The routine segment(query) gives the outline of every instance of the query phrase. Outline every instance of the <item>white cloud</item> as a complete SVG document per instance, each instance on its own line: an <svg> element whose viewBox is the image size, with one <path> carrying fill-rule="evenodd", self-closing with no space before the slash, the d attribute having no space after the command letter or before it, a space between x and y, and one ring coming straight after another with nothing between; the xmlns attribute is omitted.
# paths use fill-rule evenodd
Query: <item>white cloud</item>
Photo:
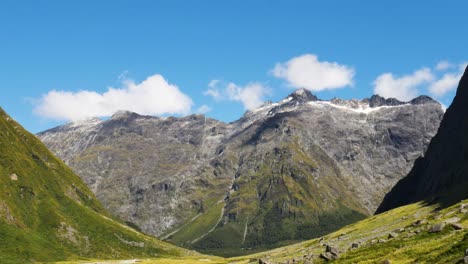
<svg viewBox="0 0 468 264"><path fill-rule="evenodd" d="M467 65L467 63L466 62L459 64L457 68L458 70L459 71L445 73L440 79L432 83L429 88L429 92L433 95L439 97L444 95L447 93L456 89L461 78L464 72ZM455 65L451 64L450 64L452 68Z"/></svg>
<svg viewBox="0 0 468 264"><path fill-rule="evenodd" d="M78 120L90 117L100 117L109 116L119 110L127 110L148 115L175 114L189 114L193 103L190 97L181 92L177 86L168 83L163 76L157 74L150 77L138 84L130 80L123 81L123 88L114 88L110 87L107 91L101 94L94 91L82 91L74 92L53 90L42 96L38 104L34 109L35 113L43 117L59 120Z"/></svg>
<svg viewBox="0 0 468 264"><path fill-rule="evenodd" d="M261 105L264 101L265 96L269 95L270 90L262 84L257 82L246 84L248 85L242 86L237 85L231 82L223 87L219 86L223 86L219 80L214 80L209 83L209 89L204 92L204 95L210 96L217 101L227 100L241 102L245 109L252 110L256 108Z"/></svg>
<svg viewBox="0 0 468 264"><path fill-rule="evenodd" d="M212 110L209 106L205 105L203 105L199 107L196 112L200 114L205 114L211 111Z"/></svg>
<svg viewBox="0 0 468 264"><path fill-rule="evenodd" d="M448 92L455 90L462 76L462 73L445 73L442 78L436 81L430 85L429 90L430 93L436 96L442 96Z"/></svg>
<svg viewBox="0 0 468 264"><path fill-rule="evenodd" d="M415 71L413 74L400 77L396 77L391 73L385 73L377 77L373 84L374 84L374 93L387 98L395 98L404 101L408 101L414 98L419 94L418 87L423 84L432 82L434 80L434 76L429 68L425 68Z"/></svg>
<svg viewBox="0 0 468 264"><path fill-rule="evenodd" d="M312 54L306 54L296 57L295 57L284 63L277 63L272 72L275 77L281 78L287 81L289 86L297 88L305 88L312 91L319 91L335 89L353 85L353 80L355 73L354 69L352 67L345 65L341 65L336 62L319 61L316 55Z"/></svg>
<svg viewBox="0 0 468 264"><path fill-rule="evenodd" d="M443 71L448 70L448 69L453 67L453 63L452 65L450 62L443 60L445 61L440 61L436 66L436 70L441 71Z"/></svg>
<svg viewBox="0 0 468 264"><path fill-rule="evenodd" d="M210 96L217 101L219 101L223 99L223 97L217 86L221 82L218 80L213 80L209 82L208 87L209 87L208 90L204 91L203 94L209 96Z"/></svg>

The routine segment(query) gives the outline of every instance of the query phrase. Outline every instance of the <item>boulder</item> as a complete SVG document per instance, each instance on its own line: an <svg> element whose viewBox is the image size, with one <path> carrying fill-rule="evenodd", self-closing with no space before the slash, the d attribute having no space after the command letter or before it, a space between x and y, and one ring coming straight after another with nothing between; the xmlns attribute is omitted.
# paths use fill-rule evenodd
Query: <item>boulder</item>
<svg viewBox="0 0 468 264"><path fill-rule="evenodd" d="M430 233L436 233L440 232L444 229L445 225L445 223L440 223L436 224L430 227L429 232Z"/></svg>
<svg viewBox="0 0 468 264"><path fill-rule="evenodd" d="M428 222L424 219L420 220L418 220L413 223L412 225L414 226L418 226L426 224Z"/></svg>
<svg viewBox="0 0 468 264"><path fill-rule="evenodd" d="M330 246L331 245L327 245L326 250L326 252L328 252L338 256L339 254L340 253L338 248Z"/></svg>
<svg viewBox="0 0 468 264"><path fill-rule="evenodd" d="M398 237L398 234L397 234L393 232L391 232L390 234L389 232L388 239L390 239Z"/></svg>
<svg viewBox="0 0 468 264"><path fill-rule="evenodd" d="M338 256L336 256L330 252L323 252L325 253L321 253L320 257L323 259L325 259L327 261L334 260L338 258Z"/></svg>
<svg viewBox="0 0 468 264"><path fill-rule="evenodd" d="M264 259L259 259L258 262L258 264L274 264L268 260Z"/></svg>
<svg viewBox="0 0 468 264"><path fill-rule="evenodd" d="M448 224L453 223L458 223L460 220L461 219L457 217L454 217L450 218L444 221L444 223Z"/></svg>
<svg viewBox="0 0 468 264"><path fill-rule="evenodd" d="M10 175L10 179L14 181L17 181L18 179L18 178L17 174L14 173Z"/></svg>
<svg viewBox="0 0 468 264"><path fill-rule="evenodd" d="M462 225L459 223L451 223L450 225L453 229L458 230L462 230L464 229L463 225Z"/></svg>

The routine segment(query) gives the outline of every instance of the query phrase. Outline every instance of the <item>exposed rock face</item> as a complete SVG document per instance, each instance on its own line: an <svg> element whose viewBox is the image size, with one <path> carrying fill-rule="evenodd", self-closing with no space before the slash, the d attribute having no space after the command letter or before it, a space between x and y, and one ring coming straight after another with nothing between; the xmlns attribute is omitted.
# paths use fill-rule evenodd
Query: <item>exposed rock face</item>
<svg viewBox="0 0 468 264"><path fill-rule="evenodd" d="M448 109L442 121L436 136L432 140L424 157L417 159L410 173L397 184L387 195L377 211L379 213L404 205L423 200L430 202L438 202L444 205L452 204L468 197L468 75L466 70L460 82L456 96L452 104Z"/></svg>
<svg viewBox="0 0 468 264"><path fill-rule="evenodd" d="M407 174L415 159L421 155L437 129L443 114L440 104L427 97L420 97L410 102L403 102L374 96L370 99L320 101L307 90L301 89L279 102L266 104L253 111L248 111L238 121L228 124L200 116L192 116L181 118L162 118L143 116L128 112L120 113L105 121L95 120L70 124L43 132L38 135L50 148L80 175L109 210L123 219L135 223L144 231L156 235L166 237L174 242L201 249L225 247L253 247L285 240L302 239L319 236L372 213L388 190L402 177Z"/></svg>
<svg viewBox="0 0 468 264"><path fill-rule="evenodd" d="M55 128L38 135L46 144L81 176L105 207L123 220L137 224L143 231L155 235L160 235L170 228L181 223L195 211L203 211L204 202L213 192L219 200L225 195L231 180L222 174L204 173L200 169L208 164L217 147L225 136L227 124L199 115L194 115L182 118L160 118L144 116L129 112L118 112L108 120L92 119Z"/></svg>

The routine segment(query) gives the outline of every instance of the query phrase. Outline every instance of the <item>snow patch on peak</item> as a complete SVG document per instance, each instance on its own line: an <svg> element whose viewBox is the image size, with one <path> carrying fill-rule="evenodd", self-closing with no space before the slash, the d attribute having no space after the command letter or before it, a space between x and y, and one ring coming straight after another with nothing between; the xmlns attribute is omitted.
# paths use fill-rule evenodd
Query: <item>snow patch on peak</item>
<svg viewBox="0 0 468 264"><path fill-rule="evenodd" d="M89 127L98 125L103 122L102 120L96 117L92 117L94 118L90 118L77 121L72 122L68 124L69 129L70 128L85 127Z"/></svg>
<svg viewBox="0 0 468 264"><path fill-rule="evenodd" d="M309 105L316 106L329 106L342 110L350 112L358 113L367 114L378 111L384 109L394 108L404 106L410 105L409 103L400 105L390 106L383 106L373 107L369 106L369 104L362 101L344 101L343 99L344 104L338 104L332 101L321 101L309 102Z"/></svg>
<svg viewBox="0 0 468 264"><path fill-rule="evenodd" d="M293 93L299 95L303 96L301 95L305 95L307 94L307 90L305 88L301 88L297 90Z"/></svg>

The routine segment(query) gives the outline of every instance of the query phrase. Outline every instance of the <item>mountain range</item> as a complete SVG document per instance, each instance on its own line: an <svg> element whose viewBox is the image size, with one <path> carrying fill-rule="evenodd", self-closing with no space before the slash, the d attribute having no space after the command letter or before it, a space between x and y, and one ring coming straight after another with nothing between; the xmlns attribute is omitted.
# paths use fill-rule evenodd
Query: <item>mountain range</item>
<svg viewBox="0 0 468 264"><path fill-rule="evenodd" d="M71 123L42 132L37 135L48 147L83 179L97 197L112 214L147 233L184 246L204 251L226 254L226 249L262 248L320 236L372 214L393 185L410 171L414 161L423 154L438 128L444 112L440 104L428 97L421 96L409 102L402 102L377 96L361 100L320 100L305 89L300 89L277 103L268 102L255 110L246 112L238 121L225 123L200 115L160 118L122 111L105 120L95 118Z"/></svg>
<svg viewBox="0 0 468 264"><path fill-rule="evenodd" d="M436 134L408 170L407 176L403 176L385 197L377 210L378 214L325 234L326 230L338 229L340 219L364 216L367 208L357 195L342 200L332 191L336 184L348 183L339 191L357 194L354 183L359 177L348 172L348 168L312 137L310 142L293 128L311 128L319 105L326 105L344 112L338 120L347 125L343 120L353 118L350 113L357 113L362 117L372 115L374 119L401 120L379 112L385 110L400 116L409 116L407 111L431 113L431 107L441 107L430 98L421 97L406 103L374 96L370 99L321 101L306 91L300 90L278 103L267 103L256 111L248 112L238 121L228 124L211 120L211 137L193 152L206 154L215 175L204 183L214 188L219 178L231 169L230 158L243 160L237 165L233 179L221 202L215 202L220 211L200 205L201 209L195 218L165 235L169 241L184 234L188 237L204 226L211 229L194 242L186 245L216 253L215 243L231 242L222 235L235 235L236 219L250 213L257 213L256 218L246 222L243 242L252 245L251 236L259 237L264 232L279 239L274 242L258 239L256 246L277 245L290 242L279 236L286 226L288 232L301 228L301 214L290 214L310 205L310 200L279 208L290 196L301 195L309 188L314 188L311 196L315 199L326 196L314 210L319 219L312 235L323 234L318 238L254 254L231 258L222 258L203 255L168 244L138 231L139 227L130 221L126 224L114 219L83 181L58 159L33 135L26 131L0 108L0 263L50 262L68 260L62 263L81 263L103 259L108 263L229 263L233 264L262 263L444 263L468 263L468 199L467 157L468 75L466 70L454 100L443 117ZM92 120L66 125L89 133L91 123L104 125L108 122L131 120L146 124L142 119L152 123L154 118L121 111L109 120ZM265 192L258 192L257 200L248 200L251 189L261 190L262 184L268 185ZM239 245L234 243L220 247L229 255ZM330 205L333 214L320 216L321 210ZM173 120L183 119L190 126L197 115ZM202 202L205 195L215 195L216 187L212 191L199 194ZM357 158L369 147L361 143ZM217 157L214 162L208 149L215 149ZM162 191L170 192L170 186L159 185ZM406 133L421 130L406 126ZM312 184L303 179L318 176ZM196 143L189 134L181 137ZM207 220L214 211L213 217L214 225ZM139 127L131 122L123 127ZM215 133L216 129L223 125L225 129ZM126 133L120 134L113 130L116 138ZM360 123L363 130L368 122ZM259 159L267 165L255 163ZM179 199L184 199L183 193L179 193ZM205 168L189 164L196 169ZM333 118L341 115L335 112Z"/></svg>

